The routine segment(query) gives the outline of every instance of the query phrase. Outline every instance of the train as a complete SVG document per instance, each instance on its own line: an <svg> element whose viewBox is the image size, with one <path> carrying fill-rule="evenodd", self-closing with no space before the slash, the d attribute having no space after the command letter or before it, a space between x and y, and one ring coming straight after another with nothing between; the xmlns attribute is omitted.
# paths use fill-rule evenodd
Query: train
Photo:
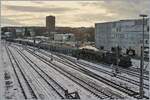
<svg viewBox="0 0 150 100"><path fill-rule="evenodd" d="M116 54L117 56L116 52L104 51L105 50L96 51L91 49L83 48L82 49L78 49L74 52L72 56L76 57L78 59L83 59L93 61L100 62L105 64L112 65L110 64L117 65L118 63L118 66L122 67L127 68L131 66L132 66L131 57L127 55L123 54L119 54L117 58Z"/></svg>
<svg viewBox="0 0 150 100"><path fill-rule="evenodd" d="M46 50L48 50L61 53L69 55L77 58L78 59L82 59L90 61L94 61L110 65L112 64L115 65L119 64L117 65L121 67L127 68L131 66L132 66L131 57L128 55L122 54L118 54L118 59L116 56L116 52L111 52L102 50L98 50L96 51L91 49L85 48L80 49L78 48L69 47L52 44L49 44L45 42L37 41L35 42L34 40L18 39L11 39L10 38L6 39L7 41L19 43L25 45L33 46Z"/></svg>

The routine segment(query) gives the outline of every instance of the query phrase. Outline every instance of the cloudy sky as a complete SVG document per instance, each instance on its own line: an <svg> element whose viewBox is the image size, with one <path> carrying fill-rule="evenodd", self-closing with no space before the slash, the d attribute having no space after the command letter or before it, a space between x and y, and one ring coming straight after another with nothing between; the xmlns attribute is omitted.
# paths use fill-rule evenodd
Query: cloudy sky
<svg viewBox="0 0 150 100"><path fill-rule="evenodd" d="M31 0L33 1L1 1L1 25L4 26L8 26L6 25L13 26L13 25L20 26L24 26L22 25L31 26L45 26L45 17L48 15L52 15L56 16L56 26L65 26L78 27L85 26L89 27L90 26L94 26L94 23L101 22L113 21L123 19L132 19L139 18L139 14L141 13L148 14L150 17L150 0L113 0L87 1L35 1Z"/></svg>

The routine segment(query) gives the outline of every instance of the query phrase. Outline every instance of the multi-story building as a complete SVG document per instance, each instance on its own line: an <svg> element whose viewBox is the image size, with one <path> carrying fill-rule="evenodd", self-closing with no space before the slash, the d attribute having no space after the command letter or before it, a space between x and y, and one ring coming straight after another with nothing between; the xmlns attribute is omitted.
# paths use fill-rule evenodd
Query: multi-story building
<svg viewBox="0 0 150 100"><path fill-rule="evenodd" d="M49 32L51 32L55 31L55 16L46 16L46 28L47 28Z"/></svg>
<svg viewBox="0 0 150 100"><path fill-rule="evenodd" d="M142 30L143 26L142 28L143 22L142 24L142 19L134 19L132 20L123 20L111 22L100 23L96 23L95 26L95 43L97 48L107 50L111 50L112 47L116 47L117 46L121 47L123 52L125 52L129 49L131 49L135 51L136 55L140 56L140 54L142 43L142 34L143 34ZM144 23L145 25L145 30L144 28L145 33L144 34L144 41L146 45L144 46L148 47L149 39L149 22L148 24L149 19L146 19Z"/></svg>

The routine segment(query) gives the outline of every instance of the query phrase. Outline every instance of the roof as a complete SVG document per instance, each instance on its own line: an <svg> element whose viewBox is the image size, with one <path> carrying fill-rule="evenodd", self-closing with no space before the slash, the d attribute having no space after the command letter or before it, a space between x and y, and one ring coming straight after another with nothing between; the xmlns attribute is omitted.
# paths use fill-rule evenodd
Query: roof
<svg viewBox="0 0 150 100"><path fill-rule="evenodd" d="M96 51L100 51L98 49L92 46L88 45L89 46L85 46L78 48L81 49L88 49Z"/></svg>
<svg viewBox="0 0 150 100"><path fill-rule="evenodd" d="M99 22L95 23L95 25L98 24L105 24L118 22L125 22L132 21L143 20L141 19L124 19L122 20L115 20L111 21ZM147 20L149 20L149 18L144 18Z"/></svg>

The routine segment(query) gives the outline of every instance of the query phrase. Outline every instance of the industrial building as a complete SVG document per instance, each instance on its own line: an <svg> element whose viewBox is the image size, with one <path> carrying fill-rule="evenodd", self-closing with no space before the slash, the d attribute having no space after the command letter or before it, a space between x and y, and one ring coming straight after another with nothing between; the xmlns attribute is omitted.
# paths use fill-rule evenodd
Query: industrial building
<svg viewBox="0 0 150 100"><path fill-rule="evenodd" d="M128 51L127 50L131 49L134 50L136 55L140 56L141 47L142 43L142 28L143 22L142 24L142 19L135 19L131 20L123 20L111 22L100 23L96 23L95 26L95 42L96 46L98 49L111 50L112 47L114 47L118 46L122 48L122 50L124 53ZM144 40L145 45L144 49L149 48L149 19L146 19L144 23L145 28L144 31L145 31L144 36L145 39Z"/></svg>

